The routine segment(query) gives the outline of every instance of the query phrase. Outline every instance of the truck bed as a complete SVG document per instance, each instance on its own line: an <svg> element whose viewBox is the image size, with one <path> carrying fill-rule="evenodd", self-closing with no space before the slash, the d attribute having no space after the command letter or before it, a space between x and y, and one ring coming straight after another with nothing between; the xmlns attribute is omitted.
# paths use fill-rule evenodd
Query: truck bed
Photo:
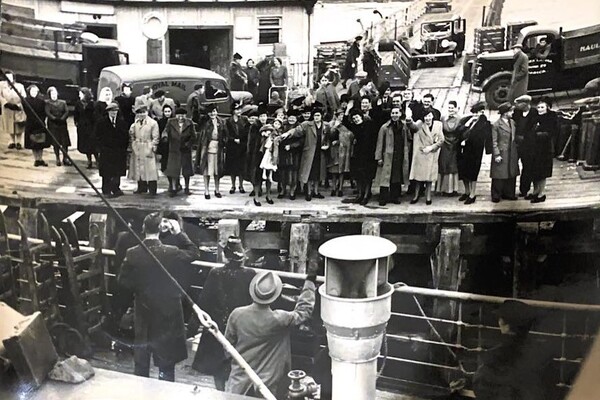
<svg viewBox="0 0 600 400"><path fill-rule="evenodd" d="M593 65L597 64L600 65L600 24L567 32L563 32L563 68L567 69Z"/></svg>

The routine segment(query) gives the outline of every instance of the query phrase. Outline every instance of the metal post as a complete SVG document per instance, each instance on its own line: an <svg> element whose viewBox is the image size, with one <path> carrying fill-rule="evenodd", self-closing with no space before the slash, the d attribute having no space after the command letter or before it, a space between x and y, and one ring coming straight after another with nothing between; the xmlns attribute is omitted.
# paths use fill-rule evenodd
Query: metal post
<svg viewBox="0 0 600 400"><path fill-rule="evenodd" d="M486 6L483 6L482 17L481 26L484 27L486 26L485 22L486 18Z"/></svg>

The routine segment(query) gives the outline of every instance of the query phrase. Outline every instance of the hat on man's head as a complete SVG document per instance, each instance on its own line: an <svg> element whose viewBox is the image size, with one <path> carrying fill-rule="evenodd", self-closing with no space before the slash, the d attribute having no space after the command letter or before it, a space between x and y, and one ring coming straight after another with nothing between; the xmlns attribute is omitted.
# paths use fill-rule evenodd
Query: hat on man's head
<svg viewBox="0 0 600 400"><path fill-rule="evenodd" d="M270 124L266 124L262 126L259 131L261 133L265 131L273 131L276 129Z"/></svg>
<svg viewBox="0 0 600 400"><path fill-rule="evenodd" d="M236 102L233 102L231 105L231 111L242 108L241 104Z"/></svg>
<svg viewBox="0 0 600 400"><path fill-rule="evenodd" d="M502 318L504 322L508 324L512 331L520 330L524 329L529 330L536 318L535 311L531 306L521 301L509 299L504 301L494 313L498 318Z"/></svg>
<svg viewBox="0 0 600 400"><path fill-rule="evenodd" d="M147 105L143 104L138 104L135 108L135 113L147 112L148 110L148 109Z"/></svg>
<svg viewBox="0 0 600 400"><path fill-rule="evenodd" d="M107 113L108 111L112 111L119 110L119 107L117 103L115 102L111 102L111 103L107 105L106 109Z"/></svg>
<svg viewBox="0 0 600 400"><path fill-rule="evenodd" d="M514 99L515 103L521 103L525 102L529 103L532 101L532 97L529 95L525 94L520 96Z"/></svg>
<svg viewBox="0 0 600 400"><path fill-rule="evenodd" d="M175 110L175 115L179 115L184 114L182 115L187 115L187 110L185 108L181 107L180 107Z"/></svg>
<svg viewBox="0 0 600 400"><path fill-rule="evenodd" d="M359 79L363 79L367 77L367 72L363 71L358 71L357 73L356 71L355 77Z"/></svg>
<svg viewBox="0 0 600 400"><path fill-rule="evenodd" d="M302 105L306 98L306 96L300 96L292 100L290 104L293 106L299 107L302 106Z"/></svg>
<svg viewBox="0 0 600 400"><path fill-rule="evenodd" d="M155 98L158 98L165 95L166 94L164 90L163 90L160 89L155 92L154 93Z"/></svg>
<svg viewBox="0 0 600 400"><path fill-rule="evenodd" d="M236 60L241 60L243 58L240 54L236 52L233 56L233 59Z"/></svg>
<svg viewBox="0 0 600 400"><path fill-rule="evenodd" d="M262 103L261 102L258 106L258 114L259 116L263 114L268 114L268 108L266 104Z"/></svg>
<svg viewBox="0 0 600 400"><path fill-rule="evenodd" d="M355 37L355 40L359 41L363 39L363 36L359 35Z"/></svg>
<svg viewBox="0 0 600 400"><path fill-rule="evenodd" d="M236 236L230 236L228 239L226 244L223 248L223 253L225 257L229 260L234 261L243 261L246 253L244 249L240 238Z"/></svg>
<svg viewBox="0 0 600 400"><path fill-rule="evenodd" d="M212 111L217 109L217 106L213 103L211 103L206 105L205 109L207 113L212 112Z"/></svg>
<svg viewBox="0 0 600 400"><path fill-rule="evenodd" d="M506 102L499 105L498 110L500 114L501 115L511 110L512 109L512 105L510 102Z"/></svg>
<svg viewBox="0 0 600 400"><path fill-rule="evenodd" d="M317 101L314 101L312 105L312 113L319 113L323 114L325 112L325 108L323 104L321 102Z"/></svg>
<svg viewBox="0 0 600 400"><path fill-rule="evenodd" d="M283 286L282 282L279 276L270 271L268 272L262 272L256 275L252 280L249 287L249 291L252 298L255 303L266 305L271 304L278 299L281 294Z"/></svg>
<svg viewBox="0 0 600 400"><path fill-rule="evenodd" d="M487 104L483 101L479 101L471 106L470 111L471 113L475 113L480 112L480 111L485 109L486 105Z"/></svg>
<svg viewBox="0 0 600 400"><path fill-rule="evenodd" d="M300 111L299 110L290 109L287 113L288 118L293 116L294 117L298 117L300 115Z"/></svg>

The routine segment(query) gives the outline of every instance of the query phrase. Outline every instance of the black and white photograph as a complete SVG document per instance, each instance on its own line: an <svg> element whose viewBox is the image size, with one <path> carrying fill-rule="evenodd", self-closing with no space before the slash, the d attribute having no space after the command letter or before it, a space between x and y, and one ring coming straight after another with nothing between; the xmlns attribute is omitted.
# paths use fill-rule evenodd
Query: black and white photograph
<svg viewBox="0 0 600 400"><path fill-rule="evenodd" d="M600 1L589 0L0 0L0 400L251 400L600 400Z"/></svg>

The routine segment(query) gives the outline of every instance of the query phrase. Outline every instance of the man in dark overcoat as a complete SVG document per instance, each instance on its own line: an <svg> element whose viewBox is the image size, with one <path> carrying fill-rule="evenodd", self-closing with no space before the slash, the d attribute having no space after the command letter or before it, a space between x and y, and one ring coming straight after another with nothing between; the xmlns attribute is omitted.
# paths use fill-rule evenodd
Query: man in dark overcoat
<svg viewBox="0 0 600 400"><path fill-rule="evenodd" d="M246 90L247 84L248 79L246 74L243 69L240 63L242 57L239 53L235 53L231 64L230 71L230 86L231 90L236 91L242 91Z"/></svg>
<svg viewBox="0 0 600 400"><path fill-rule="evenodd" d="M180 176L184 177L185 190L184 191L186 195L190 195L190 177L194 175L194 169L192 165L192 148L197 140L195 128L192 119L186 117L187 111L183 108L178 108L175 112L175 118L170 118L167 122L166 126L161 135L167 139L169 145L168 158L165 174L168 178L169 182L169 196L174 197L177 193L177 188Z"/></svg>
<svg viewBox="0 0 600 400"><path fill-rule="evenodd" d="M159 369L159 380L175 381L175 364L187 358L186 338L181 298L182 293L168 275L142 247L138 245L128 250L118 279L119 284L133 291L135 298L134 304L135 320L135 339L134 358L136 375L148 377L150 370L150 356L154 356L154 363ZM159 238L160 227L163 220L160 213L152 213L145 217L143 224L144 243L162 264L171 276L176 278L186 275L181 271L189 265L197 253L196 247L182 230L177 220L167 220L173 241L176 246L162 244Z"/></svg>
<svg viewBox="0 0 600 400"><path fill-rule="evenodd" d="M99 173L102 178L102 193L114 197L124 195L120 188L120 177L126 175L127 167L127 151L129 143L129 127L124 119L119 117L119 107L117 103L110 103L106 109L106 113L101 119L96 122L95 129L95 135L99 150Z"/></svg>
<svg viewBox="0 0 600 400"><path fill-rule="evenodd" d="M515 99L515 109L512 117L515 123L517 150L523 168L519 183L520 196L524 197L528 200L532 199L531 195L528 195L532 182L531 171L534 167L533 162L537 150L536 145L536 137L535 126L538 119L538 114L536 109L531 107L532 98L528 95L523 95Z"/></svg>
<svg viewBox="0 0 600 400"><path fill-rule="evenodd" d="M344 67L342 71L342 83L345 89L346 85L346 81L349 79L354 79L355 77L357 65L357 60L361 54L360 43L364 37L361 36L356 36L354 42L350 46L347 52Z"/></svg>
<svg viewBox="0 0 600 400"><path fill-rule="evenodd" d="M249 291L250 284L256 273L253 269L243 267L246 254L239 237L230 236L222 251L226 262L222 268L213 268L209 273L197 303L199 307L210 315L217 324L221 333L225 332L229 316L234 309L251 304L252 300ZM225 354L222 346L206 329L201 336L197 351L193 362L192 368L204 374L212 375L215 381L215 385L218 390L223 391L231 369L230 359ZM188 336L196 334L199 326L199 319L195 315L188 325Z"/></svg>
<svg viewBox="0 0 600 400"><path fill-rule="evenodd" d="M528 73L529 60L528 56L522 51L522 44L515 44L513 47L514 57L514 61L512 74L509 95L509 101L512 102L520 96L527 94L528 84L528 79L529 71Z"/></svg>

